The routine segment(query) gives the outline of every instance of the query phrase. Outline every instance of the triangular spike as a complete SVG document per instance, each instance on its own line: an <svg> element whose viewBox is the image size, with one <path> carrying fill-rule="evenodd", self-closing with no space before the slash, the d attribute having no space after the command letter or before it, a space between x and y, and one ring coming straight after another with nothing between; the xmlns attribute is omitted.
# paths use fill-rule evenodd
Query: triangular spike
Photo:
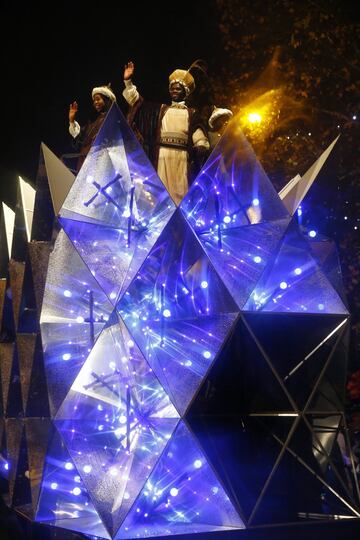
<svg viewBox="0 0 360 540"><path fill-rule="evenodd" d="M15 216L15 212L3 202L2 203L2 207L3 211L5 228L6 232L6 236L7 244L9 259L11 258L11 254L13 239L14 232Z"/></svg>
<svg viewBox="0 0 360 540"><path fill-rule="evenodd" d="M228 127L180 205L182 211L194 230L200 233L206 232L213 228L219 230L226 224L230 227L237 227L248 224L284 219L288 217L287 211L269 179L262 168L249 144L238 125L237 121L232 121Z"/></svg>
<svg viewBox="0 0 360 540"><path fill-rule="evenodd" d="M171 393L179 412L184 412L219 350L223 341L237 318L238 308L179 210L178 209L162 233L117 306L118 311L144 355L165 388ZM178 384L179 373L182 373L184 385L181 389Z"/></svg>
<svg viewBox="0 0 360 540"><path fill-rule="evenodd" d="M43 155L46 171L46 173L50 189L53 207L55 215L57 215L75 180L75 176L53 152L43 143L41 143L41 148Z"/></svg>
<svg viewBox="0 0 360 540"><path fill-rule="evenodd" d="M50 415L47 383L45 374L43 349L40 334L37 334L36 338L32 369L29 382L28 399L26 407L24 403L24 412L26 417L47 417Z"/></svg>
<svg viewBox="0 0 360 540"><path fill-rule="evenodd" d="M311 249L307 241L301 234L294 220L290 223L274 261L264 272L244 307L244 311L262 311L311 313L348 314L347 309L311 254Z"/></svg>
<svg viewBox="0 0 360 540"><path fill-rule="evenodd" d="M6 417L12 418L16 418L23 415L24 409L21 392L20 372L19 365L19 360L18 349L17 344L15 344L12 364L11 369L9 390L8 392L6 408Z"/></svg>
<svg viewBox="0 0 360 540"><path fill-rule="evenodd" d="M45 461L43 479L36 517L36 521L43 522L87 534L94 534L104 538L110 539L94 507L76 468L59 434L56 431L49 446Z"/></svg>
<svg viewBox="0 0 360 540"><path fill-rule="evenodd" d="M298 175L287 184L279 193L279 195L291 216L293 216L316 178L331 152L337 141L340 135L338 135L309 169L306 172L302 177Z"/></svg>
<svg viewBox="0 0 360 540"><path fill-rule="evenodd" d="M36 334L17 334L17 347L18 353L19 365L21 384L22 398L24 406L24 410L26 410L28 399L30 382L33 365L35 347L36 339Z"/></svg>
<svg viewBox="0 0 360 540"><path fill-rule="evenodd" d="M28 247L35 294L36 305L38 317L39 319L42 306L49 260L50 254L53 248L52 242L31 242Z"/></svg>
<svg viewBox="0 0 360 540"><path fill-rule="evenodd" d="M19 176L19 181L21 197L25 223L27 241L29 242L31 238L31 233L33 217L35 198L36 193L34 188L28 183Z"/></svg>
<svg viewBox="0 0 360 540"><path fill-rule="evenodd" d="M13 313L15 329L17 329L19 320L21 301L22 292L25 270L25 262L22 262L11 259L9 263L9 277L11 290L11 294Z"/></svg>
<svg viewBox="0 0 360 540"><path fill-rule="evenodd" d="M56 424L70 452L99 513L111 534L117 529L137 496L177 424L179 415L143 357L140 351L131 340L125 325L114 315L102 332L89 356L73 384L56 417ZM103 493L106 485L107 496L98 497L99 492ZM86 448L83 443L84 439L87 441ZM102 466L98 468L100 459Z"/></svg>
<svg viewBox="0 0 360 540"><path fill-rule="evenodd" d="M11 372L13 360L14 348L14 343L0 343L0 364L1 378L2 390L3 406L3 410L6 411L10 384L11 378Z"/></svg>
<svg viewBox="0 0 360 540"><path fill-rule="evenodd" d="M23 421L15 418L5 420L6 431L7 453L9 468L9 495L10 501L12 501L13 495L19 456L21 441L23 430Z"/></svg>
<svg viewBox="0 0 360 540"><path fill-rule="evenodd" d="M46 418L27 418L25 421L25 430L27 443L29 472L29 476L31 488L32 502L33 508L35 513L37 507L42 479L46 453L53 428L50 420Z"/></svg>
<svg viewBox="0 0 360 540"><path fill-rule="evenodd" d="M40 150L39 161L35 185L36 191L32 229L31 241L49 241L52 239L54 220L55 215L49 186L49 182L45 163L43 145L41 143Z"/></svg>
<svg viewBox="0 0 360 540"><path fill-rule="evenodd" d="M4 310L5 301L6 297L7 279L5 278L0 278L0 330L2 327L2 325ZM0 343L2 340L0 336L0 338Z"/></svg>
<svg viewBox="0 0 360 540"><path fill-rule="evenodd" d="M15 340L16 331L15 327L12 294L10 283L9 273L8 272L6 279L2 281L2 287L6 288L2 298L3 302L2 310L0 318L0 343L13 343Z"/></svg>
<svg viewBox="0 0 360 540"><path fill-rule="evenodd" d="M24 429L23 428L21 438L16 471L16 476L13 489L12 504L13 508L22 508L31 519L34 517L34 510L31 503L31 494L28 455L27 443Z"/></svg>
<svg viewBox="0 0 360 540"><path fill-rule="evenodd" d="M153 225L157 223L167 222L174 211L175 206L161 181L149 161L145 153L118 107L115 103L109 111L77 177L65 201L60 213L62 217L116 228L122 230L131 236L147 227L149 222Z"/></svg>
<svg viewBox="0 0 360 540"><path fill-rule="evenodd" d="M185 423L181 422L169 442L138 498L115 537L118 540L125 538L160 536L170 534L189 534L199 532L205 532L240 529L244 528L244 523L208 463L206 458Z"/></svg>
<svg viewBox="0 0 360 540"><path fill-rule="evenodd" d="M27 235L25 219L25 213L23 205L20 187L20 182L17 189L17 195L15 213L15 217L13 233L13 239L11 251L11 258L16 261L23 262L26 260L27 246L28 242Z"/></svg>

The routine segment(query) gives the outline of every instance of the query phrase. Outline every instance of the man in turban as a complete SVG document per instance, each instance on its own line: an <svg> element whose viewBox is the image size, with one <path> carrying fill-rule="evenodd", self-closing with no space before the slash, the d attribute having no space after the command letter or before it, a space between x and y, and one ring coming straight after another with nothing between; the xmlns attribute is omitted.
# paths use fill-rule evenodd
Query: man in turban
<svg viewBox="0 0 360 540"><path fill-rule="evenodd" d="M177 69L169 76L169 92L171 99L171 105L144 102L132 80L134 69L134 64L130 62L125 65L124 74L125 88L122 95L130 106L128 118L130 124L143 146L159 176L176 204L179 204L188 190L189 185L199 170L210 147L206 132L195 110L186 106L186 99L195 88L194 78L188 70Z"/></svg>
<svg viewBox="0 0 360 540"><path fill-rule="evenodd" d="M85 159L98 133L109 109L116 98L109 85L107 86L101 86L93 88L92 93L92 100L94 109L97 113L97 118L92 122L88 122L82 129L75 119L78 111L78 105L76 101L70 104L69 111L69 133L74 139L74 147L80 150L80 156L77 165L77 171L79 170Z"/></svg>

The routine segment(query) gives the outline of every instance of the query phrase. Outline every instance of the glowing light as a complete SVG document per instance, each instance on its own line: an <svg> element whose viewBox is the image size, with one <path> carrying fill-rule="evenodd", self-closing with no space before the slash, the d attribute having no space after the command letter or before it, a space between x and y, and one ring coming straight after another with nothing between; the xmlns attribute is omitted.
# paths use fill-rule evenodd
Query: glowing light
<svg viewBox="0 0 360 540"><path fill-rule="evenodd" d="M52 482L50 486L52 490L56 490L58 488L58 484L56 482Z"/></svg>
<svg viewBox="0 0 360 540"><path fill-rule="evenodd" d="M196 459L198 460L195 460L193 464L195 469L199 469L201 468L203 463L202 462L200 459Z"/></svg>
<svg viewBox="0 0 360 540"><path fill-rule="evenodd" d="M260 256L255 256L253 259L255 263L260 263L262 260Z"/></svg>
<svg viewBox="0 0 360 540"><path fill-rule="evenodd" d="M302 214L302 210L300 206L297 210L298 217L299 216L303 215Z"/></svg>
<svg viewBox="0 0 360 540"><path fill-rule="evenodd" d="M262 120L262 116L257 112L251 112L253 113L249 113L248 117L248 121L253 124L256 123L260 123Z"/></svg>
<svg viewBox="0 0 360 540"><path fill-rule="evenodd" d="M92 466L90 465L85 465L83 468L84 473L88 474L89 473L91 472L92 468Z"/></svg>
<svg viewBox="0 0 360 540"><path fill-rule="evenodd" d="M72 493L76 496L80 495L81 493L81 489L79 487L75 487L72 491Z"/></svg>
<svg viewBox="0 0 360 540"><path fill-rule="evenodd" d="M112 292L111 294L110 292L110 299L116 299L117 295L116 292Z"/></svg>
<svg viewBox="0 0 360 540"><path fill-rule="evenodd" d="M169 318L171 315L171 313L169 309L165 309L164 311L163 309L163 315L165 318Z"/></svg>
<svg viewBox="0 0 360 540"><path fill-rule="evenodd" d="M231 217L227 215L223 218L224 223L230 223L231 221Z"/></svg>
<svg viewBox="0 0 360 540"><path fill-rule="evenodd" d="M176 497L178 494L178 489L176 488L171 488L170 490L170 494L172 497Z"/></svg>
<svg viewBox="0 0 360 540"><path fill-rule="evenodd" d="M84 321L84 317L80 316L79 315L76 319L76 322L81 323L85 322Z"/></svg>
<svg viewBox="0 0 360 540"><path fill-rule="evenodd" d="M300 275L302 273L302 269L298 267L296 269L295 267L294 274L296 275Z"/></svg>
<svg viewBox="0 0 360 540"><path fill-rule="evenodd" d="M9 470L9 463L6 462L4 465L4 468L5 470Z"/></svg>
<svg viewBox="0 0 360 540"><path fill-rule="evenodd" d="M210 359L211 357L211 352L207 351L205 351L204 350L203 355L206 359Z"/></svg>
<svg viewBox="0 0 360 540"><path fill-rule="evenodd" d="M62 359L66 361L70 359L71 358L71 354L70 353L66 353L62 355Z"/></svg>
<svg viewBox="0 0 360 540"><path fill-rule="evenodd" d="M134 346L134 342L131 340L130 339L127 343L127 344L129 348L133 348Z"/></svg>
<svg viewBox="0 0 360 540"><path fill-rule="evenodd" d="M72 295L71 291L69 290L64 290L63 295L68 298L70 298Z"/></svg>
<svg viewBox="0 0 360 540"><path fill-rule="evenodd" d="M317 237L316 236L317 234L315 230L310 230L309 233L308 233L311 238Z"/></svg>
<svg viewBox="0 0 360 540"><path fill-rule="evenodd" d="M208 282L206 281L202 281L201 284L201 288L206 289L208 286Z"/></svg>
<svg viewBox="0 0 360 540"><path fill-rule="evenodd" d="M70 462L66 462L65 465L64 464L66 470L72 470L74 467L72 463Z"/></svg>
<svg viewBox="0 0 360 540"><path fill-rule="evenodd" d="M284 281L283 280L280 284L280 288L284 290L288 287L288 284Z"/></svg>
<svg viewBox="0 0 360 540"><path fill-rule="evenodd" d="M318 309L321 311L325 309L325 308L324 304L320 303L319 305L318 303Z"/></svg>
<svg viewBox="0 0 360 540"><path fill-rule="evenodd" d="M254 198L252 202L252 205L255 206L259 206L260 202L258 198Z"/></svg>

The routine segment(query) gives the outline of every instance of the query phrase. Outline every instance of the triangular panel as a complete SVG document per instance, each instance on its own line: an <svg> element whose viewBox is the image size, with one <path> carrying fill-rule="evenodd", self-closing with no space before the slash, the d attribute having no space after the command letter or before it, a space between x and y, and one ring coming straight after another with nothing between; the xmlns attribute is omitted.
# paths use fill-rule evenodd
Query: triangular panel
<svg viewBox="0 0 360 540"><path fill-rule="evenodd" d="M181 422L134 505L116 536L116 540L123 538L135 538L139 536L159 536L173 534L185 534L244 528L244 524L207 461L203 453L185 423Z"/></svg>

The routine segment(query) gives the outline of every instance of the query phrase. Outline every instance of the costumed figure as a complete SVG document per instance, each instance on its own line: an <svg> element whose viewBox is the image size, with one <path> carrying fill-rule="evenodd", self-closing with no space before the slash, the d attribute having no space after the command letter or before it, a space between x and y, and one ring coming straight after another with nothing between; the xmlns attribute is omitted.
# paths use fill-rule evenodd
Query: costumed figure
<svg viewBox="0 0 360 540"><path fill-rule="evenodd" d="M213 150L220 138L223 134L227 126L229 121L233 115L232 111L228 109L224 108L219 108L214 106L211 116L209 118L208 122L210 129L208 132L208 136L211 150Z"/></svg>
<svg viewBox="0 0 360 540"><path fill-rule="evenodd" d="M77 172L79 171L94 141L110 107L117 100L109 85L92 88L92 98L93 106L97 113L95 121L87 123L84 127L80 127L79 123L75 119L78 109L78 105L76 101L70 104L69 113L69 133L74 139L73 145L80 153L77 165Z"/></svg>
<svg viewBox="0 0 360 540"><path fill-rule="evenodd" d="M200 169L208 153L210 145L204 128L195 110L186 106L185 100L195 88L195 81L189 70L177 69L169 76L169 92L172 101L171 105L145 102L131 79L134 72L134 64L130 62L125 66L124 75L125 88L122 95L130 106L128 117L129 123L143 146L150 160L174 201L178 206L188 190L189 185Z"/></svg>

